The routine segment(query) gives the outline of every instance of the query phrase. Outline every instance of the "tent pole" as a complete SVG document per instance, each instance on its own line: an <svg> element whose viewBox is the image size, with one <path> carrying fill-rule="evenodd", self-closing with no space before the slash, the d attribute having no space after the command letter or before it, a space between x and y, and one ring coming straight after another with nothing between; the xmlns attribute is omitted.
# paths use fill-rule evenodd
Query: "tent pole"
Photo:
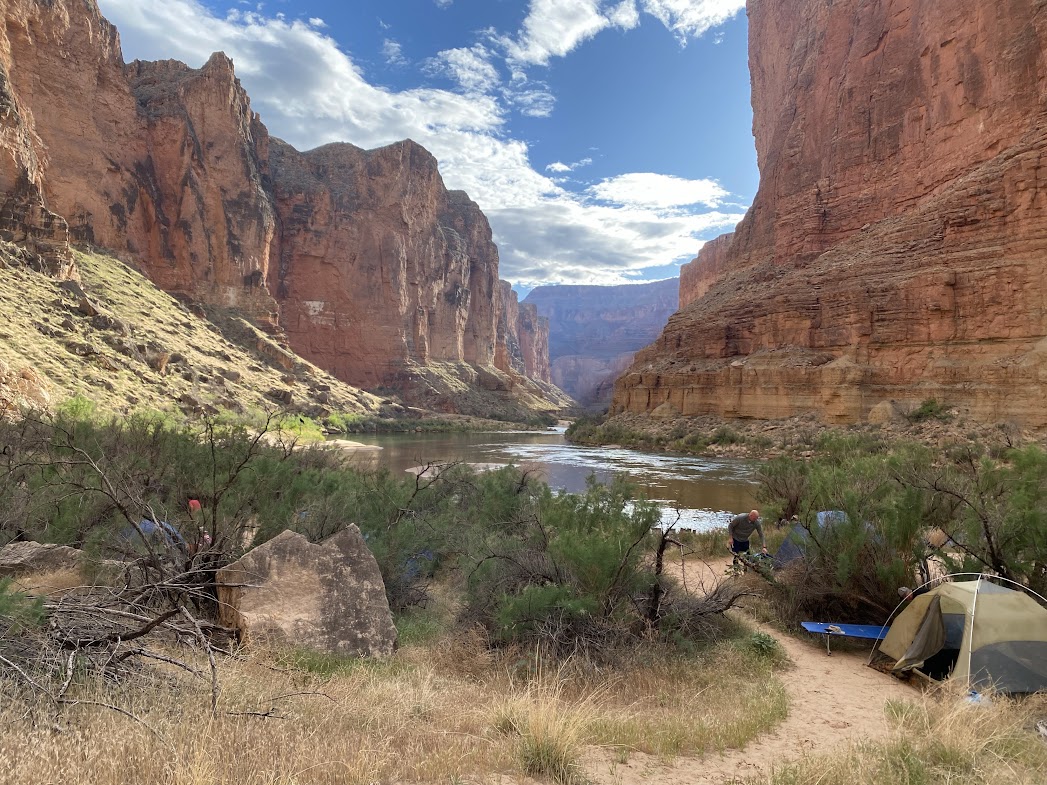
<svg viewBox="0 0 1047 785"><path fill-rule="evenodd" d="M974 593L974 598L971 609L971 617L969 626L968 645L968 690L971 690L972 676L971 669L972 665L973 649L973 636L978 598L983 577L979 576Z"/></svg>

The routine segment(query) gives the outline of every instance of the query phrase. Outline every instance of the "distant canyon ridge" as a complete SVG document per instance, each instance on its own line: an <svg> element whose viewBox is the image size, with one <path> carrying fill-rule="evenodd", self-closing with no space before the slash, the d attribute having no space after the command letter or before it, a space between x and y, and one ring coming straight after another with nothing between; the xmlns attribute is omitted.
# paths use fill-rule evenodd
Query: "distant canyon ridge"
<svg viewBox="0 0 1047 785"><path fill-rule="evenodd" d="M124 63L116 29L102 17L93 0L0 0L6 26L0 33L0 235L45 254L55 276L76 277L68 243L82 243L110 249L138 267L160 287L189 301L243 313L278 336L291 350L352 385L396 393L429 409L487 414L494 401L509 401L516 411L554 411L571 402L550 381L547 323L500 279L498 254L487 219L466 193L446 189L433 156L410 140L369 152L347 144L332 144L304 153L269 135L225 56L217 53L199 70L174 61Z"/></svg>
<svg viewBox="0 0 1047 785"><path fill-rule="evenodd" d="M681 309L615 384L612 412L676 411L684 415L713 414L734 418L777 418L815 411L831 424L875 420L932 398L977 420L1047 427L1047 12L1044 0L998 0L992 3L928 0L748 0L749 54L760 187L752 206L733 234L706 245L681 274Z"/></svg>
<svg viewBox="0 0 1047 785"><path fill-rule="evenodd" d="M525 297L523 304L536 308L538 314L549 321L549 356L551 381L585 407L596 410L605 409L610 404L613 380L631 364L635 352L655 340L670 317L679 307L679 278L654 282L613 286L591 286L569 285L536 287Z"/></svg>

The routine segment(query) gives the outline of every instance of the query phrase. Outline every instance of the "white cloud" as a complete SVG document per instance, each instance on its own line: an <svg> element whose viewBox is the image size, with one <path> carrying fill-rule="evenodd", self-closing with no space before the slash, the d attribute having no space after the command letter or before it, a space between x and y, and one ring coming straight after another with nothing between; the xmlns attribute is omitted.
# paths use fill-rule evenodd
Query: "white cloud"
<svg viewBox="0 0 1047 785"><path fill-rule="evenodd" d="M450 7L453 3L454 0L434 0L436 5L440 8L443 9Z"/></svg>
<svg viewBox="0 0 1047 785"><path fill-rule="evenodd" d="M563 57L581 43L591 38L612 24L611 20L600 11L602 0L531 0L528 14L516 39L504 37L499 40L507 51L510 60L529 65L547 65L552 57Z"/></svg>
<svg viewBox="0 0 1047 785"><path fill-rule="evenodd" d="M308 20L310 25L316 28L326 28L327 26L326 22L321 18L313 17Z"/></svg>
<svg viewBox="0 0 1047 785"><path fill-rule="evenodd" d="M555 98L551 92L543 86L533 87L534 88L516 89L507 89L503 95L508 103L519 110L524 115L534 117L550 117L555 105Z"/></svg>
<svg viewBox="0 0 1047 785"><path fill-rule="evenodd" d="M382 49L382 54L388 64L400 66L409 63L402 53L402 47L400 43L392 39L384 39Z"/></svg>
<svg viewBox="0 0 1047 785"><path fill-rule="evenodd" d="M546 171L557 173L565 173L570 172L582 167L592 164L592 158L587 157L573 163L568 164L558 161L550 164L545 167Z"/></svg>
<svg viewBox="0 0 1047 785"><path fill-rule="evenodd" d="M631 30L640 24L640 17L635 0L622 0L624 1L610 10L607 15L610 22L615 26L627 30Z"/></svg>
<svg viewBox="0 0 1047 785"><path fill-rule="evenodd" d="M458 48L441 51L427 62L426 67L428 71L447 75L458 82L462 89L469 93L489 93L500 83L500 77L497 69L491 62L492 53L480 43L469 48Z"/></svg>
<svg viewBox="0 0 1047 785"><path fill-rule="evenodd" d="M713 188L683 187L684 196L657 197L652 175L626 175L601 182L590 195L575 195L531 165L527 143L508 137L504 116L513 94L546 89L543 84L514 73L509 86L494 83L481 52L474 47L465 55L442 58L443 68L453 68L464 92L419 88L397 92L370 84L363 70L325 32L306 23L245 11L218 18L198 0L99 0L103 11L119 28L128 58L178 58L198 68L214 51L221 50L233 58L237 73L271 132L303 150L340 140L370 149L410 137L436 155L447 187L466 190L489 217L500 251L502 277L526 284L558 282L620 282L636 278L643 270L694 255L703 243L699 238L734 225L743 214L729 210L690 214L680 205L718 203ZM535 96L528 99L538 108L542 102ZM563 166L584 166L585 160Z"/></svg>
<svg viewBox="0 0 1047 785"><path fill-rule="evenodd" d="M654 16L676 35L683 43L689 38L697 38L710 29L724 23L745 8L745 0L641 0L644 12Z"/></svg>
<svg viewBox="0 0 1047 785"><path fill-rule="evenodd" d="M626 206L664 210L699 205L717 209L729 194L714 180L704 179L690 180L674 176L649 173L630 173L606 179L590 187L587 191L594 197L603 201Z"/></svg>

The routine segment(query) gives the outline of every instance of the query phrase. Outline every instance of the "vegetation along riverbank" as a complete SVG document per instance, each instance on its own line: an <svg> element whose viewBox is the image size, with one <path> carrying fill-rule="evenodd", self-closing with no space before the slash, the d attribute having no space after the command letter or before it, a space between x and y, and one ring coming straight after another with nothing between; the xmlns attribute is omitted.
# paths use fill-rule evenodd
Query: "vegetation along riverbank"
<svg viewBox="0 0 1047 785"><path fill-rule="evenodd" d="M728 577L721 535L681 535L652 528L658 513L619 482L561 495L513 468L477 475L457 466L423 477L347 471L334 454L239 424L209 421L178 425L145 415L112 421L65 409L53 418L30 417L1 424L4 445L2 537L9 547L32 541L69 546L75 562L6 572L0 587L0 686L5 696L0 738L3 781L284 783L401 782L621 782L667 776L683 782L726 782L725 766L762 782L805 782L807 776L853 778L855 770L895 772L900 749L922 782L983 782L988 767L1005 760L1010 782L1033 783L1047 756L1034 725L1047 710L1042 700L996 701L969 723L949 691L923 697L890 677L849 663L877 698L854 708L828 684L812 684L825 652L788 637L802 618L881 621L901 585L913 585L935 559L959 569L989 570L1035 588L1044 586L1047 456L1037 446L1011 450L1001 443L940 453L919 445L875 447L859 436L837 438L812 459L777 458L762 469L760 494L766 517L794 515L812 525L820 508L846 511L848 520L811 544L802 563L773 574ZM221 615L215 577L226 566L290 529L310 543L328 542L352 523L357 525L380 570L399 643L393 654L370 659L322 651L294 640L246 638ZM803 730L810 742L749 766L746 760L801 718L816 687L835 706L825 723L863 729L861 738L826 725L831 737ZM135 536L145 520L158 524L159 539ZM949 546L925 536L931 525L948 534Z"/></svg>

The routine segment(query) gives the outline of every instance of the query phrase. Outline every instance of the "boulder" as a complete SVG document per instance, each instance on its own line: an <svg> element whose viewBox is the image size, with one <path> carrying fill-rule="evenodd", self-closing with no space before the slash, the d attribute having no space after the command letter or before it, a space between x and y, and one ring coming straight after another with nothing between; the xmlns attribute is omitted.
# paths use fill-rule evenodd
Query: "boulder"
<svg viewBox="0 0 1047 785"><path fill-rule="evenodd" d="M680 416L680 410L670 402L666 401L653 410L650 415L652 418L665 420L674 419Z"/></svg>
<svg viewBox="0 0 1047 785"><path fill-rule="evenodd" d="M300 534L285 531L216 574L221 622L239 630L244 640L252 643L267 642L291 644L336 654L373 657L391 655L396 645L396 633L379 569L356 524L350 526L320 544L310 542Z"/></svg>
<svg viewBox="0 0 1047 785"><path fill-rule="evenodd" d="M83 555L82 551L67 546L29 542L15 542L0 548L0 578L27 573L40 573L67 569L76 570L81 566Z"/></svg>
<svg viewBox="0 0 1047 785"><path fill-rule="evenodd" d="M867 420L869 424L885 424L904 421L905 417L893 400L883 401L873 406L868 415Z"/></svg>

